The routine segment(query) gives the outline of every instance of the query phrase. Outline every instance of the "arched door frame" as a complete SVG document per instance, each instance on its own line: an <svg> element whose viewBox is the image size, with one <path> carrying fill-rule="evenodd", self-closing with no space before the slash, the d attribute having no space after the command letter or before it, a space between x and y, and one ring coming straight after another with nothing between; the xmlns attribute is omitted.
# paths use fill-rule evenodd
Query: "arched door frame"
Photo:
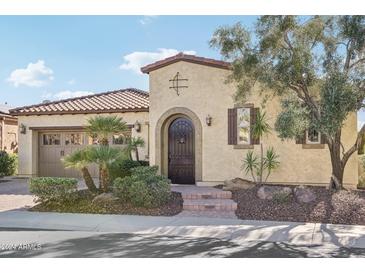
<svg viewBox="0 0 365 274"><path fill-rule="evenodd" d="M190 119L193 123L195 132L194 136L195 150L195 181L198 182L202 181L202 126L200 120L196 114L190 110L186 108L182 107L176 107L170 109L163 114L159 119L156 125L155 146L155 164L159 166L160 172L164 175L168 176L168 130L171 123L177 118L182 117Z"/></svg>

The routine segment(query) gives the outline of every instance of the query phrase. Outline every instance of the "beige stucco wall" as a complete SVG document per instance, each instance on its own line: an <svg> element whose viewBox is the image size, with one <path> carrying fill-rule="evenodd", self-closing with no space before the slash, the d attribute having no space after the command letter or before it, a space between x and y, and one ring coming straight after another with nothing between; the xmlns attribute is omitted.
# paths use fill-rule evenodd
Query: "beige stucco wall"
<svg viewBox="0 0 365 274"><path fill-rule="evenodd" d="M18 124L24 124L27 129L26 134L19 134L19 175L24 176L36 176L38 171L38 131L34 130L29 130L30 127L62 127L85 126L87 123L87 119L97 114L79 114L75 115L51 115L29 116L18 116ZM141 125L141 130L139 133L132 129L132 136L138 137L139 136L143 138L146 144L144 148L139 148L140 159L143 160L148 159L148 112L125 112L127 113L111 114L98 114L101 115L116 115L123 118L124 121L129 125L133 125L138 120Z"/></svg>
<svg viewBox="0 0 365 274"><path fill-rule="evenodd" d="M235 177L251 178L240 170L247 149L235 149L228 144L227 123L227 109L234 107L233 95L236 88L231 84L224 83L230 71L181 61L150 72L150 160L151 164L160 164L159 152L156 147L156 125L160 117L166 112L177 107L181 107L189 109L199 117L202 127L202 181L207 182L223 181ZM303 149L302 145L296 144L294 140L286 141L279 140L275 131L270 135L263 138L264 147L273 146L280 157L281 164L278 170L273 173L269 179L272 183L319 184L328 184L331 173L330 159L328 149ZM354 113L348 120L343 131L343 143L346 148L355 141L357 130L357 117ZM356 155L352 156L348 162L345 172L344 181L346 186L356 186L358 178L358 167ZM182 89L179 97L172 88L171 90L169 81L178 71L182 78L188 78L188 88ZM271 126L274 127L275 118L280 108L279 99L271 99L267 105L266 109ZM248 98L247 103L252 103L259 108L261 104L261 98ZM207 126L205 120L208 114L212 116L212 126ZM255 152L259 152L259 145L254 145Z"/></svg>

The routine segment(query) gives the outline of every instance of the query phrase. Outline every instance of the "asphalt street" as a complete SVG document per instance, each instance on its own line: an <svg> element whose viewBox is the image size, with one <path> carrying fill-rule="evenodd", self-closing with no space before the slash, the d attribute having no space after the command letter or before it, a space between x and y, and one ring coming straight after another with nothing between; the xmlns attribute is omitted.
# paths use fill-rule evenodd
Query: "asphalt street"
<svg viewBox="0 0 365 274"><path fill-rule="evenodd" d="M267 258L306 257L365 257L365 248L350 248L318 245L316 246L294 245L278 242L238 242L214 238L198 237L163 236L143 234L123 233L106 233L88 232L68 231L36 230L2 229L0 233L0 257L67 257L78 258L101 257L147 258L206 257Z"/></svg>

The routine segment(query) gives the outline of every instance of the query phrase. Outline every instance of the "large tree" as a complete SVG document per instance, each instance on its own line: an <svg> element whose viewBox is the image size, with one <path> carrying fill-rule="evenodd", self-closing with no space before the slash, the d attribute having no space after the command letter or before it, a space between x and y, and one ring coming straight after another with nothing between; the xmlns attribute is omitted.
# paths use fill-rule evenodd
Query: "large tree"
<svg viewBox="0 0 365 274"><path fill-rule="evenodd" d="M264 98L271 95L280 96L283 107L276 120L275 128L281 138L300 138L305 130L310 128L319 131L329 148L332 166L332 175L330 179L330 189L339 189L343 187L343 175L346 164L351 155L359 148L365 130L364 126L354 137L353 143L349 148L344 146L341 139L341 132L347 118L353 113L358 111L364 106L365 92L365 16L313 16L309 17L289 16L260 16L251 32L239 23L233 26L221 27L216 30L210 42L211 46L219 49L223 57L232 62L233 70L229 80L237 83L236 101L243 101L256 89L262 96L266 91Z"/></svg>

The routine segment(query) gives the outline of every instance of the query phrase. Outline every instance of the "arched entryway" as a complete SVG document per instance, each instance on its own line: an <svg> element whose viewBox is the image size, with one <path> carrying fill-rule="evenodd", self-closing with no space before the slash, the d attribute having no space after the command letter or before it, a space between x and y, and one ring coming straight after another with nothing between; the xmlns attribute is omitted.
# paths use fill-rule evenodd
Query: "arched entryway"
<svg viewBox="0 0 365 274"><path fill-rule="evenodd" d="M195 158L194 160L195 153L194 126L191 120L185 117L179 117L172 121L169 127L168 132L168 177L173 184L195 184Z"/></svg>
<svg viewBox="0 0 365 274"><path fill-rule="evenodd" d="M170 127L174 122L183 121L189 121L192 129L193 129L193 136L194 152L193 156L194 170L194 183L202 181L202 125L200 120L198 116L192 111L186 108L182 107L174 107L162 114L158 120L156 124L155 131L155 164L160 167L161 174L169 177L169 131Z"/></svg>

